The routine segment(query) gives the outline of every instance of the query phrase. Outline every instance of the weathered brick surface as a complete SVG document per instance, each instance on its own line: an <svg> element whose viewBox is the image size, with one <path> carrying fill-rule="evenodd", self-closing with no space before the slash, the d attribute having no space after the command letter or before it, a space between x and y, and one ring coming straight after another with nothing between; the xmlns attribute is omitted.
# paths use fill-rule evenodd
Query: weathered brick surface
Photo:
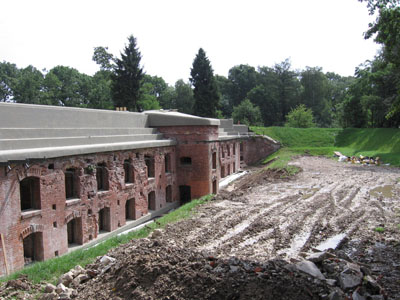
<svg viewBox="0 0 400 300"><path fill-rule="evenodd" d="M167 186L172 185L172 201L178 201L178 196L175 163L175 147L164 147L109 153L101 153L97 154L54 159L39 163L31 163L29 167L22 165L12 165L12 170L6 175L4 171L0 175L0 207L1 211L0 226L0 231L4 236L9 266L11 271L17 270L24 266L23 238L40 231L43 237L43 250L38 249L43 259L48 259L67 252L68 248L67 229L67 223L74 219L82 222L75 240L79 243L85 243L98 235L98 227L99 211L103 208L108 208L110 213L109 230L114 230L126 223L125 216L125 204L128 199L134 199L135 205L135 217L138 218L148 213L148 205L147 196L151 191L155 191L156 209L162 208L166 203L165 195ZM25 178L32 176L40 178L40 194L41 206L40 210L21 211L19 182ZM109 190L105 191L97 191L96 170L91 174L86 174L84 170L89 166L95 166L99 163L104 163L107 169ZM71 168L76 169L77 184L78 190L76 199L66 199L65 190L65 180L64 171ZM123 163L125 159L130 159L134 172L134 183L125 183ZM145 154L154 158L155 176L149 179L144 159ZM4 252L0 242L0 275L5 275ZM169 173L165 173L165 167L164 158L166 153L170 153L171 169Z"/></svg>
<svg viewBox="0 0 400 300"><path fill-rule="evenodd" d="M251 137L240 142L242 143L243 150L241 154L245 163L249 165L255 163L273 153L279 149L280 145L272 142L268 139L263 137Z"/></svg>
<svg viewBox="0 0 400 300"><path fill-rule="evenodd" d="M73 242L82 244L98 236L100 212L104 212L104 229L112 231L126 224L125 203L130 200L134 203L129 209L129 218L137 219L148 213L148 196L151 191L155 193L154 209L159 209L166 205L167 198L166 187L171 186L171 202L180 200L180 186L189 186L191 199L218 192L218 183L220 179L239 170L242 156L245 164L251 164L277 150L278 146L267 139L258 137L240 137L230 140L218 141L218 126L177 126L158 128L165 137L176 140L177 146L110 152L60 158L26 164L11 164L10 172L4 167L0 167L0 231L4 236L5 249L0 245L0 276L5 274L4 251L7 251L9 270L14 271L24 266L24 258L23 239L32 235L42 238L42 248L37 246L40 259L47 259L68 252L68 222L75 223ZM21 212L20 183L26 177L40 178L40 209ZM66 199L65 182L65 173L68 169L75 174L75 197ZM102 164L107 175L106 190L99 191L96 178L97 164ZM125 174L124 163L128 159L130 163L134 177L131 183L125 183ZM154 177L148 178L146 158L154 158ZM169 158L169 173L165 169L165 158L167 154ZM215 167L213 163L213 153L215 153Z"/></svg>

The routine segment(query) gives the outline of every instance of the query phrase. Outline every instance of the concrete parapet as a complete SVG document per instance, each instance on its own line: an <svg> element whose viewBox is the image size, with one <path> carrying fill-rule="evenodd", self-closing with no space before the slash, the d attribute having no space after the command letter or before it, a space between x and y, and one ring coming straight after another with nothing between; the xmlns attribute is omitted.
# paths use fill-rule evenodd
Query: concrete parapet
<svg viewBox="0 0 400 300"><path fill-rule="evenodd" d="M0 103L0 111L1 115L0 122L0 128L89 128L144 128L147 124L147 115L140 113L124 112L105 110L76 108L27 104L5 103Z"/></svg>

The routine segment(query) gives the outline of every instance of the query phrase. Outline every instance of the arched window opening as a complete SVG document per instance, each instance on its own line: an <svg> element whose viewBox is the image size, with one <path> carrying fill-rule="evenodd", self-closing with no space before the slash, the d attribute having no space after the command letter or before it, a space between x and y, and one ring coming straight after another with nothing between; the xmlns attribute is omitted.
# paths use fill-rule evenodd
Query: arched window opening
<svg viewBox="0 0 400 300"><path fill-rule="evenodd" d="M20 182L20 191L21 209L22 211L32 209L41 209L40 188L40 179L36 177L27 177Z"/></svg>

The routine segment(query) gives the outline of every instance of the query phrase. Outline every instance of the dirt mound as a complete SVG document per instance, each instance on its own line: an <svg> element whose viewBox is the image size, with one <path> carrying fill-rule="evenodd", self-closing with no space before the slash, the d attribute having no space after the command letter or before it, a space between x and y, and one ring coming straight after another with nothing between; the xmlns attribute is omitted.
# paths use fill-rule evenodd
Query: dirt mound
<svg viewBox="0 0 400 300"><path fill-rule="evenodd" d="M32 299L36 299L35 294L40 294L41 285L37 284L37 285L33 284L28 280L26 275L22 275L17 279L8 281L0 284L0 300L5 299L26 299L24 300Z"/></svg>
<svg viewBox="0 0 400 300"><path fill-rule="evenodd" d="M324 295L328 295L329 289L319 280L312 280L306 275L295 273L284 267L289 264L281 260L272 260L264 263L241 260L236 258L224 259L215 258L206 253L195 252L190 249L174 247L160 239L151 240L147 239L141 239L124 246L109 254L117 260L111 268L95 279L79 287L77 299L275 299L319 299ZM88 268L98 268L99 261Z"/></svg>

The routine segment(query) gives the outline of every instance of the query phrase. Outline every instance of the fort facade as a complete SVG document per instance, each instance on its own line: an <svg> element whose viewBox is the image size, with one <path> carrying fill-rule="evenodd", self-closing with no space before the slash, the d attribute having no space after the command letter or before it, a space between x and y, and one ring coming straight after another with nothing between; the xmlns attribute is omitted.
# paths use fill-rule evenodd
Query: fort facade
<svg viewBox="0 0 400 300"><path fill-rule="evenodd" d="M256 162L279 148L279 144L267 137L251 135L246 125L233 125L232 120L221 120L197 117L172 111L149 111L138 113L33 105L0 103L0 276L13 272L32 262L49 259L66 253L71 246L84 244L96 239L101 233L114 231L133 220L139 220L174 203L183 203L210 193L217 194L219 181L226 176L239 171L242 166Z"/></svg>

